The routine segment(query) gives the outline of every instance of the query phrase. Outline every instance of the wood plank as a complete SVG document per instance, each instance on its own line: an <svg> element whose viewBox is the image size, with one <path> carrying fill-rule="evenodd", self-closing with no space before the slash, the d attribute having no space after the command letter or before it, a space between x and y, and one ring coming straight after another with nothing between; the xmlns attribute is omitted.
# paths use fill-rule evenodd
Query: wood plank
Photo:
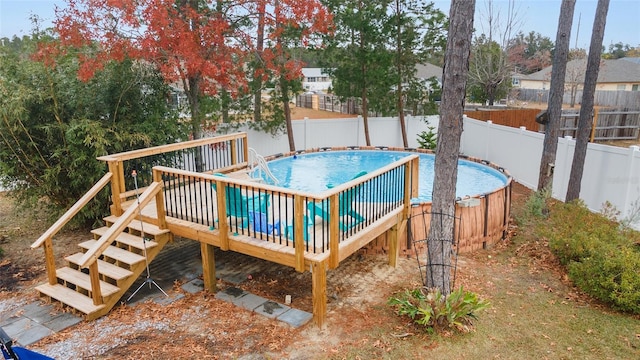
<svg viewBox="0 0 640 360"><path fill-rule="evenodd" d="M148 249L158 246L157 242L149 240L144 243L142 238L129 233L124 232L117 236L115 241L123 244L140 250L144 250L145 246ZM92 230L91 233L98 235L98 237L102 236L107 231L108 227L103 227ZM146 231L146 224L145 229Z"/></svg>
<svg viewBox="0 0 640 360"><path fill-rule="evenodd" d="M91 314L99 311L103 309L106 305L94 305L92 299L65 286L60 284L51 285L49 284L43 284L36 287L36 290L45 295L61 302L62 303L72 307L86 314Z"/></svg>
<svg viewBox="0 0 640 360"><path fill-rule="evenodd" d="M118 281L125 279L134 274L129 270L102 260L97 261L100 274L101 274L108 278ZM79 252L66 257L65 256L65 260L71 263L79 266L79 261L84 254Z"/></svg>
<svg viewBox="0 0 640 360"><path fill-rule="evenodd" d="M86 290L91 291L91 280L89 275L77 270L72 269L68 267L64 267L57 270L56 274L58 278ZM118 287L103 281L100 281L100 289L102 293L105 297L112 295L119 292L120 288Z"/></svg>
<svg viewBox="0 0 640 360"><path fill-rule="evenodd" d="M204 288L211 292L215 292L216 290L215 260L214 251L214 246L205 243L201 243L201 254L202 260L203 274Z"/></svg>
<svg viewBox="0 0 640 360"><path fill-rule="evenodd" d="M104 256L111 258L117 261L128 265L132 265L136 264L145 260L145 257L113 246L109 246L103 253ZM87 250L91 249L97 242L96 240L89 240L79 244L80 247Z"/></svg>
<svg viewBox="0 0 640 360"><path fill-rule="evenodd" d="M54 256L52 240L51 238L47 238L44 243L45 261L46 268L49 284L53 285L57 283L57 279L55 275L56 268L55 261L55 256Z"/></svg>
<svg viewBox="0 0 640 360"><path fill-rule="evenodd" d="M118 160L123 161L159 154L211 144L235 140L241 138L245 139L245 145L247 136L246 132L239 132L230 134L211 137L188 141L163 145L135 150L103 156L96 158L100 161L111 161Z"/></svg>
<svg viewBox="0 0 640 360"><path fill-rule="evenodd" d="M312 279L312 292L313 314L313 318L316 325L321 328L324 324L326 318L327 306L327 302L326 273L327 265L324 261L320 263L312 263L311 267Z"/></svg>
<svg viewBox="0 0 640 360"><path fill-rule="evenodd" d="M89 280L90 282L88 290L90 289L94 305L104 304L105 302L102 293L102 289L99 271L98 269L98 265L96 261L94 261L88 266L89 272Z"/></svg>
<svg viewBox="0 0 640 360"><path fill-rule="evenodd" d="M137 219L133 219L128 226L128 227L142 233L143 229L145 235L157 236L169 233L169 229L161 229L157 226L153 224L147 222L143 222ZM118 219L118 217L113 215L103 218L107 223L111 224L115 223Z"/></svg>

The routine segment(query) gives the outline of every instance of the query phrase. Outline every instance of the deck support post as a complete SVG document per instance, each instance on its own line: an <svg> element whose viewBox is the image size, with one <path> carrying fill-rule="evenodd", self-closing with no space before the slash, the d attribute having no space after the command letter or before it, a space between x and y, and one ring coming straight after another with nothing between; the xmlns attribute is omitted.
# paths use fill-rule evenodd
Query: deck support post
<svg viewBox="0 0 640 360"><path fill-rule="evenodd" d="M305 237L304 232L307 232L306 226L303 222L304 210L300 209L305 209L303 196L296 195L294 198L294 209L297 209L296 214L294 214L294 227L295 231L294 235L295 253L295 270L301 273L305 271L304 261L305 243Z"/></svg>
<svg viewBox="0 0 640 360"><path fill-rule="evenodd" d="M389 243L389 265L393 267L397 267L397 263L399 254L398 238L399 228L400 227L398 224L394 224L389 231L389 237L388 235Z"/></svg>
<svg viewBox="0 0 640 360"><path fill-rule="evenodd" d="M312 283L313 318L314 322L318 327L322 328L326 319L327 306L326 283L326 275L327 265L325 261L319 263L315 262L311 263Z"/></svg>
<svg viewBox="0 0 640 360"><path fill-rule="evenodd" d="M157 192L155 196L156 209L158 222L159 229L167 229L166 214L164 198L164 190L162 190ZM153 169L153 176L154 182L161 184L163 188L164 188L164 184L162 177L162 173L160 171Z"/></svg>
<svg viewBox="0 0 640 360"><path fill-rule="evenodd" d="M329 268L334 269L338 267L340 259L339 254L339 243L340 239L339 224L340 219L339 212L339 198L338 194L333 194L329 199L329 212L330 216L329 223Z"/></svg>
<svg viewBox="0 0 640 360"><path fill-rule="evenodd" d="M216 195L217 199L218 219L218 224L220 243L220 249L224 251L229 250L229 226L227 221L226 202L226 193L225 189L227 184L221 181L216 181Z"/></svg>
<svg viewBox="0 0 640 360"><path fill-rule="evenodd" d="M203 272L204 289L211 292L216 292L217 290L216 286L215 263L214 250L215 246L202 242L201 243L201 252Z"/></svg>
<svg viewBox="0 0 640 360"><path fill-rule="evenodd" d="M123 191L124 185L124 176L121 161L108 161L108 166L109 170L112 174L111 185L111 195L112 199L111 212L112 215L119 216L123 213L120 195Z"/></svg>
<svg viewBox="0 0 640 360"><path fill-rule="evenodd" d="M48 237L44 243L45 260L45 264L47 273L48 281L51 286L57 284L57 279L55 261L51 237Z"/></svg>
<svg viewBox="0 0 640 360"><path fill-rule="evenodd" d="M230 142L231 152L231 163L232 165L236 165L238 163L237 154L237 145L235 140L231 140Z"/></svg>

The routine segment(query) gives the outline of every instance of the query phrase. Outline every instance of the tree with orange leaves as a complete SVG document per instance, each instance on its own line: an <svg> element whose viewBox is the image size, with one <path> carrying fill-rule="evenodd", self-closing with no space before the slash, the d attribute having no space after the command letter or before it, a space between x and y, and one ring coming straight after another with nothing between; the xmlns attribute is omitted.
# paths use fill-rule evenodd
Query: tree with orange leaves
<svg viewBox="0 0 640 360"><path fill-rule="evenodd" d="M261 92L262 86L271 76L293 78L301 76L301 68L282 45L283 29L298 29L296 43L305 44L312 40L315 33L328 31L331 18L318 0L303 1L293 0L241 0L237 1L183 0L67 0L67 8L57 8L55 25L62 46L86 49L79 57L81 67L78 75L82 79L89 79L110 60L120 61L126 58L138 59L153 65L159 69L168 83L179 84L185 93L191 118L191 131L194 139L201 137L205 116L200 107L203 98L228 94L232 97L252 91ZM248 67L250 61L257 65ZM249 83L255 85L249 90Z"/></svg>

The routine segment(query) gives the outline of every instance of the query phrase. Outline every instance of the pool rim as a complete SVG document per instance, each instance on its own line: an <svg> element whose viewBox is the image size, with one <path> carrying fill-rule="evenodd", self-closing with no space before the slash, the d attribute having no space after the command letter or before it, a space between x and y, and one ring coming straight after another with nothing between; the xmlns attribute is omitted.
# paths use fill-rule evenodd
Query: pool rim
<svg viewBox="0 0 640 360"><path fill-rule="evenodd" d="M368 151L372 150L383 151L412 152L416 153L436 155L433 150L417 148L409 148L381 146L345 146L337 147L323 147L292 151L284 153L280 153L269 155L264 157L267 162L278 159L305 154L335 151ZM458 158L489 167L505 176L506 180L504 185L493 189L487 192L461 197L456 197L456 202L463 200L474 198L482 198L494 193L510 187L513 179L510 173L504 168L493 162L463 154L459 154ZM412 199L411 204L413 206L432 203L432 201L413 201Z"/></svg>

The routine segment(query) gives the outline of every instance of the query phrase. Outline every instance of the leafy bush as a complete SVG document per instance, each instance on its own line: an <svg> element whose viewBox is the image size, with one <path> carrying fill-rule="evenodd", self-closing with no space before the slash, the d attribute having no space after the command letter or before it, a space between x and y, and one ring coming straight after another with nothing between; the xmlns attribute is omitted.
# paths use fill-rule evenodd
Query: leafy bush
<svg viewBox="0 0 640 360"><path fill-rule="evenodd" d="M11 192L22 206L46 205L54 218L67 209L106 173L106 165L95 158L109 154L173 142L186 137L174 111L170 109L167 99L171 91L155 70L132 60L108 64L89 82L78 81L78 64L73 57L61 55L57 60L54 67L32 60L31 56L37 53L35 41L25 37L19 45L0 48L0 72L6 85L0 91L0 134L7 134L0 137L0 181L16 190ZM92 222L109 212L109 191L104 189L75 219L78 225Z"/></svg>
<svg viewBox="0 0 640 360"><path fill-rule="evenodd" d="M388 304L394 307L398 315L407 316L413 320L417 324L424 326L426 331L430 333L438 333L444 330L451 329L466 333L472 329L472 321L476 319L476 313L490 306L488 302L479 298L476 293L466 291L461 287L453 291L449 296L445 297L439 289L431 289L421 288L412 290L408 290L388 300Z"/></svg>
<svg viewBox="0 0 640 360"><path fill-rule="evenodd" d="M547 222L542 222L538 228L538 234L549 239L549 246L563 265L567 265L572 261L580 261L591 256L596 253L603 251L602 247L608 245L619 247L631 246L632 242L629 237L634 233L630 231L621 231L617 223L603 216L592 212L580 201L566 203L556 203L551 205L550 217Z"/></svg>
<svg viewBox="0 0 640 360"><path fill-rule="evenodd" d="M609 303L616 309L633 313L640 314L640 252L630 247L619 248L612 246L605 246L598 251L594 253L589 257L582 259L582 261L570 263L568 267L570 277L578 287L592 296L602 301Z"/></svg>
<svg viewBox="0 0 640 360"><path fill-rule="evenodd" d="M558 203L553 205L548 220L541 223L537 230L539 236L548 238L550 248L559 259L562 264L567 266L570 279L582 290L595 298L608 303L619 310L640 314L640 254L640 250L636 244L640 241L640 233L627 229L622 229L619 224L603 215L592 213L582 202L573 202L568 204Z"/></svg>

